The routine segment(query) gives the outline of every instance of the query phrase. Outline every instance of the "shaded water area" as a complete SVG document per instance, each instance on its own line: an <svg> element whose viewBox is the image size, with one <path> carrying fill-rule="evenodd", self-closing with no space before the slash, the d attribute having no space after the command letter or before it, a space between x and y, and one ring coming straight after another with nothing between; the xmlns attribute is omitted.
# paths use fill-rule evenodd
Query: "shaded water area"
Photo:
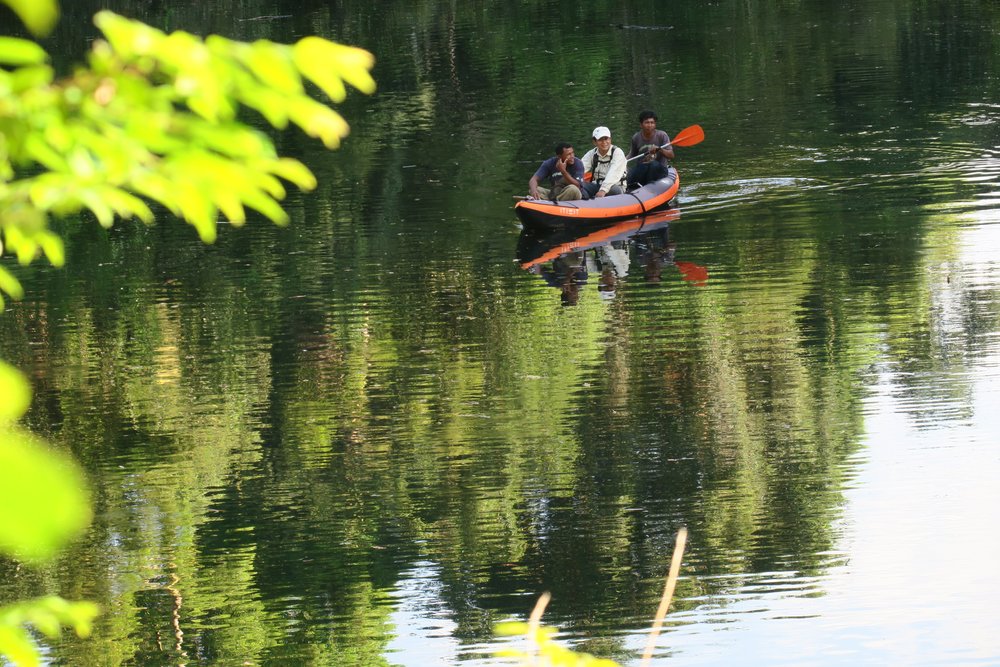
<svg viewBox="0 0 1000 667"><path fill-rule="evenodd" d="M161 27L287 41L312 33L365 47L376 55L377 95L353 95L340 107L353 129L341 150L329 154L294 132L280 135L281 150L304 159L321 179L317 192L290 196L291 226L222 227L216 245L201 246L192 230L164 217L152 228L67 221L68 267L21 271L28 297L0 317L0 353L31 375L35 394L29 425L82 461L92 485L97 518L89 532L53 567L35 570L0 561L0 600L51 592L99 602L104 610L94 637L52 646L52 664L494 665L494 623L526 616L542 590L554 595L545 619L569 645L637 666L680 526L691 531L681 579L654 664L998 664L996 615L1000 449L1000 259L1000 6L973 1L879 0L857 8L825 3L472 2L220 2L103 4ZM612 244L522 269L555 241L523 237L511 205L557 140L571 140L582 155L595 125L607 125L623 147L648 106L669 134L699 122L706 141L676 152L681 186L679 214ZM92 36L86 7L74 6L48 46L66 58ZM560 261L578 271L568 287L560 276Z"/></svg>

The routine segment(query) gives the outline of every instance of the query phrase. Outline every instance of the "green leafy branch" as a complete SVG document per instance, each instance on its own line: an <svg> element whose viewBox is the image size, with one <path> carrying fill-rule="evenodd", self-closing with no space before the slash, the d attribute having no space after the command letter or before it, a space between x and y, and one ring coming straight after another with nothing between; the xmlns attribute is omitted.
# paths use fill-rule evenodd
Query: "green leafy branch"
<svg viewBox="0 0 1000 667"><path fill-rule="evenodd" d="M45 51L32 41L0 36L0 107L0 224L6 249L25 265L42 254L55 266L64 263L62 240L48 228L49 215L68 216L88 209L105 228L119 218L135 218L150 224L155 216L148 202L155 202L194 226L203 242L214 242L220 215L234 225L243 225L251 208L280 226L289 220L279 202L286 198L285 180L306 191L316 187L315 177L299 160L279 156L269 136L236 120L241 107L254 109L277 130L292 124L330 148L337 148L350 127L337 112L310 96L307 86L314 85L336 103L345 99L348 85L369 94L376 88L369 71L375 61L368 51L309 36L290 46L262 40L247 44L216 36L203 39L182 31L169 34L103 10L94 19L105 38L94 43L84 67L57 81ZM0 265L0 292L19 299L22 291L15 277Z"/></svg>
<svg viewBox="0 0 1000 667"><path fill-rule="evenodd" d="M26 562L41 562L54 556L63 545L87 526L91 517L89 498L82 473L70 458L50 448L16 425L30 405L30 387L24 376L8 364L0 363L0 433L0 552ZM68 625L81 636L89 634L91 622L97 614L97 606L87 602L75 603L56 597L47 597L34 600L22 601L0 608L0 653L18 665L30 666L39 664L38 652L30 633L29 626L51 638L59 637L61 626Z"/></svg>
<svg viewBox="0 0 1000 667"><path fill-rule="evenodd" d="M43 254L55 266L64 264L64 242L49 226L51 217L91 212L102 226L109 227L120 217L153 222L153 202L193 225L204 242L213 242L220 214L236 226L246 222L248 208L281 225L289 220L279 202L285 198L285 181L307 191L317 186L314 175L299 161L279 156L269 136L236 120L241 108L255 109L277 130L294 124L332 150L350 130L341 115L311 97L306 87L312 84L336 102L344 100L348 85L370 94L376 86L369 72L375 61L369 52L309 36L290 46L264 41L242 43L214 36L203 39L184 32L167 33L105 11L94 18L105 38L95 42L85 64L58 81L43 48L31 40L0 36L0 261L7 251L25 266ZM50 448L18 425L30 405L31 389L25 376L0 360L0 553L28 563L49 561L70 540L85 529L92 516L83 473L69 457ZM86 637L99 610L92 603L67 601L55 596L17 602L0 608L0 655L19 665L40 665L40 654L32 632L56 639L64 625ZM34 36L47 35L59 17L55 0L0 0L14 10ZM0 263L0 311L6 295L21 299L24 290L14 275Z"/></svg>
<svg viewBox="0 0 1000 667"><path fill-rule="evenodd" d="M87 602L69 602L59 597L51 596L10 605L0 609L0 649L13 663L22 667L34 667L41 664L37 649L31 636L29 626L49 638L56 639L60 637L63 626L69 626L79 637L88 637L92 629L92 623L98 613L97 605Z"/></svg>

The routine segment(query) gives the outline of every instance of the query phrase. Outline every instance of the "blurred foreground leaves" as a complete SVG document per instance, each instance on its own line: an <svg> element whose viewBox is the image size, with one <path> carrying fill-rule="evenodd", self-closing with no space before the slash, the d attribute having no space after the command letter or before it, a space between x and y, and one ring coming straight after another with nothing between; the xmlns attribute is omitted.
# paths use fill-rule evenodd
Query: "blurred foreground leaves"
<svg viewBox="0 0 1000 667"><path fill-rule="evenodd" d="M555 641L556 630L548 627L532 625L524 622L508 622L499 624L496 629L498 636L526 636L534 650L524 650L512 648L496 651L499 657L512 659L516 665L527 667L538 665L545 665L549 667L620 667L619 663L609 659L596 657L587 653L573 650L560 644Z"/></svg>
<svg viewBox="0 0 1000 667"><path fill-rule="evenodd" d="M82 473L69 458L49 448L15 424L30 404L30 389L26 379L11 366L0 361L0 445L0 552L26 562L37 562L54 556L60 547L86 527L90 520L91 511ZM70 603L56 596L22 602L0 608L0 653L19 665L39 664L38 654L29 631L29 626L48 637L59 637L61 626L68 625L82 636L89 634L90 624L97 613L97 606L90 603Z"/></svg>
<svg viewBox="0 0 1000 667"><path fill-rule="evenodd" d="M350 129L340 114L310 96L307 85L312 84L336 102L344 100L348 85L370 94L376 87L369 73L374 61L370 52L309 36L290 46L263 40L248 44L214 36L204 39L185 32L166 33L103 10L94 19L105 38L94 43L85 63L66 78L57 79L44 48L29 40L0 35L0 311L6 296L21 299L24 291L15 274L2 263L5 252L25 266L41 256L57 267L65 262L63 240L48 227L52 216L73 216L88 210L104 228L111 227L116 219L136 218L150 224L157 205L193 225L204 242L213 242L220 217L238 226L246 222L248 208L279 225L289 220L279 202L285 198L285 181L305 191L317 187L314 175L298 160L279 156L269 136L237 120L241 108L252 108L278 130L292 123L333 150ZM53 450L16 424L30 405L31 389L25 377L12 367L0 361L0 553L28 563L47 560L88 525L92 514L83 473L68 456ZM0 607L0 654L19 666L41 663L31 632L55 639L65 625L85 637L97 612L96 604L45 597ZM35 37L45 36L59 17L54 0L0 0L14 11Z"/></svg>
<svg viewBox="0 0 1000 667"><path fill-rule="evenodd" d="M241 108L253 109L278 130L294 125L332 150L350 130L345 120L334 110L310 96L307 85L315 85L333 101L343 101L349 85L370 94L376 87L369 73L374 61L370 52L309 36L290 46L262 40L247 44L212 35L206 39L181 31L168 34L104 10L94 18L105 39L95 41L85 64L63 79L57 79L44 50L32 41L0 37L0 216L5 247L23 266L42 254L57 267L64 261L62 240L49 229L49 216L71 216L86 209L106 228L119 218L135 218L151 224L155 204L193 225L204 242L214 242L220 220L242 226L250 209L281 226L289 220L279 202L286 196L286 182L308 191L316 187L315 176L298 160L280 156L269 136L237 119ZM22 292L15 277L0 265L0 292L17 299Z"/></svg>

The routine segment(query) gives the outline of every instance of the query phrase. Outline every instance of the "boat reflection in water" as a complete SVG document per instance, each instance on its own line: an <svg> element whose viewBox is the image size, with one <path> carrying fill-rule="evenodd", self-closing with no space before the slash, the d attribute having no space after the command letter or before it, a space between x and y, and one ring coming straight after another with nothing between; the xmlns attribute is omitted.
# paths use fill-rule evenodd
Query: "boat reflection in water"
<svg viewBox="0 0 1000 667"><path fill-rule="evenodd" d="M634 261L642 267L640 280L650 283L660 282L665 270L675 266L682 279L700 287L708 283L707 267L675 259L676 245L669 238L669 223L680 219L679 209L669 209L596 228L576 229L561 229L546 233L535 230L524 229L519 238L516 255L521 268L538 275L549 285L560 290L562 305L576 305L585 285L595 276L597 288L602 297L609 300L615 297L619 283L629 276Z"/></svg>

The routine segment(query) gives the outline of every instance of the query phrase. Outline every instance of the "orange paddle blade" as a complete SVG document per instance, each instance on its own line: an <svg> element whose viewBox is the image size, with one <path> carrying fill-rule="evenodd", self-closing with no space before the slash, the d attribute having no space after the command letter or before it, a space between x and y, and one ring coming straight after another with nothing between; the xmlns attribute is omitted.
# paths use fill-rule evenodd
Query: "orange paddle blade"
<svg viewBox="0 0 1000 667"><path fill-rule="evenodd" d="M688 127L680 131L672 138L671 143L674 146L689 146L697 144L704 140L704 132L701 126L696 124Z"/></svg>

